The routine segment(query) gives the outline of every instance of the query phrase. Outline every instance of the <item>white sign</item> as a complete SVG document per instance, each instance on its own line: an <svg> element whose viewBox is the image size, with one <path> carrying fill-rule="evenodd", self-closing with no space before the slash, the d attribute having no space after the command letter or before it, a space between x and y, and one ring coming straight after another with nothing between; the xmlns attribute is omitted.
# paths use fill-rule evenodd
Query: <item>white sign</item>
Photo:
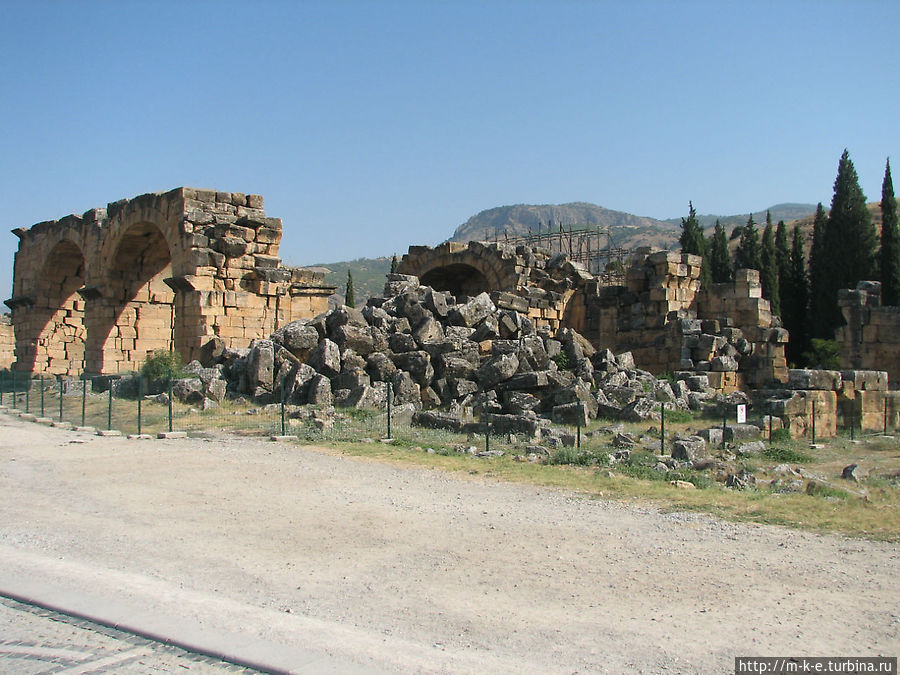
<svg viewBox="0 0 900 675"><path fill-rule="evenodd" d="M737 405L737 423L742 424L746 423L747 415L747 407L745 404Z"/></svg>

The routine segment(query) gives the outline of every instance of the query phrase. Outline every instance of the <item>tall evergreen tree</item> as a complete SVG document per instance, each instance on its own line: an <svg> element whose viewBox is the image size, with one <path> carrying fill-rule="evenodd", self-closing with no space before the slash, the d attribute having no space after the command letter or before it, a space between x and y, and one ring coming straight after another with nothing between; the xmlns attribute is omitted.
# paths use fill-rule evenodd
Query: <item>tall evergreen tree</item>
<svg viewBox="0 0 900 675"><path fill-rule="evenodd" d="M391 262L390 273L397 273L399 266L399 265L396 254L393 254Z"/></svg>
<svg viewBox="0 0 900 675"><path fill-rule="evenodd" d="M838 289L852 288L861 280L876 278L876 260L877 236L855 168L846 149L841 157L834 185L834 193L824 239L825 256L828 266L828 273L825 278L828 304L826 308L825 337L831 338L835 329L844 322L837 301Z"/></svg>
<svg viewBox="0 0 900 675"><path fill-rule="evenodd" d="M344 304L349 307L355 307L355 293L352 274L348 268L347 277L346 287L345 294L345 300Z"/></svg>
<svg viewBox="0 0 900 675"><path fill-rule="evenodd" d="M882 305L900 306L900 230L898 224L897 204L893 188L889 161L888 159L883 180L881 205L882 223L880 259L880 276L882 283Z"/></svg>
<svg viewBox="0 0 900 675"><path fill-rule="evenodd" d="M713 283L719 283L730 282L733 278L731 256L728 247L728 240L725 229L717 219L713 236L709 248L709 259L711 276Z"/></svg>
<svg viewBox="0 0 900 675"><path fill-rule="evenodd" d="M710 267L708 256L707 241L703 234L702 229L696 216L696 212L691 202L689 202L689 215L687 219L682 218L682 232L679 239L681 246L682 252L701 256L703 259L700 278L701 286L705 286L709 284L711 280Z"/></svg>
<svg viewBox="0 0 900 675"><path fill-rule="evenodd" d="M788 278L790 275L790 262L791 248L788 242L788 238L786 226L783 220L779 220L778 224L775 231L775 245L781 304L783 310L785 303L785 296L786 290L790 285Z"/></svg>
<svg viewBox="0 0 900 675"><path fill-rule="evenodd" d="M774 232L770 217L767 213L767 224L764 230L762 241L760 257L760 275L763 297L769 300L773 314L780 315L781 311L777 256Z"/></svg>
<svg viewBox="0 0 900 675"><path fill-rule="evenodd" d="M813 225L813 236L809 259L810 312L811 326L811 336L818 338L828 337L828 327L830 320L829 307L837 301L829 300L829 263L826 257L825 236L828 220L827 214L822 204L818 203Z"/></svg>
<svg viewBox="0 0 900 675"><path fill-rule="evenodd" d="M742 231L739 244L735 256L735 265L736 269L761 269L761 254L758 230L751 214L746 225Z"/></svg>
<svg viewBox="0 0 900 675"><path fill-rule="evenodd" d="M799 226L795 226L793 230L792 243L789 259L789 270L785 280L787 285L782 290L782 312L783 324L790 334L790 340L786 349L788 360L794 364L800 363L803 353L808 351L810 346L810 336L808 316L809 290L802 236Z"/></svg>

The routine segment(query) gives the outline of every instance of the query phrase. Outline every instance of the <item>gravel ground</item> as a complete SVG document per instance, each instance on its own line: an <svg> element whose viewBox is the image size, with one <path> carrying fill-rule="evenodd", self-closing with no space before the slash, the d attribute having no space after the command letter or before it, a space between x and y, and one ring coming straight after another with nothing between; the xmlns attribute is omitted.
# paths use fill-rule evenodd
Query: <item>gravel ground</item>
<svg viewBox="0 0 900 675"><path fill-rule="evenodd" d="M663 514L651 507L590 499L562 491L492 482L350 458L319 450L250 439L143 441L88 436L27 423L0 414L0 565L21 575L85 588L207 626L311 650L372 668L392 672L551 673L731 673L735 656L896 655L900 650L900 548L894 544L816 535L773 527L729 523L698 514Z"/></svg>

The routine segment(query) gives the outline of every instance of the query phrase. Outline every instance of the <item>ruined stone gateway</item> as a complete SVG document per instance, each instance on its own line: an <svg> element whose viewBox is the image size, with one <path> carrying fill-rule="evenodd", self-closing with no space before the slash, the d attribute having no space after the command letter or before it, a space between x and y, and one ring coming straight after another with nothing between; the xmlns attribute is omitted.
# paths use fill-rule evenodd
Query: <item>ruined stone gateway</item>
<svg viewBox="0 0 900 675"><path fill-rule="evenodd" d="M15 339L15 370L53 374L118 373L138 370L148 355L157 350L176 350L186 362L198 357L204 345L217 336L226 347L241 347L291 321L314 316L326 310L328 298L335 289L324 284L320 272L282 266L278 253L282 232L282 219L266 217L262 196L182 187L163 193L150 193L84 212L12 231L20 239L14 266L13 297L5 303L11 308Z"/></svg>

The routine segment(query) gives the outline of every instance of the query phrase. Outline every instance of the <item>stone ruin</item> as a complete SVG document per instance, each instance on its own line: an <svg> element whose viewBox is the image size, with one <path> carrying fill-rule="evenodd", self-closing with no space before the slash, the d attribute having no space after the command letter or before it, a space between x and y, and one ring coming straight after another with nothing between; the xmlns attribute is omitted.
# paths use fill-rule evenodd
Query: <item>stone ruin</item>
<svg viewBox="0 0 900 675"><path fill-rule="evenodd" d="M178 385L180 398L219 401L229 392L266 402L284 380L290 402L381 407L389 387L398 405L411 407L422 422L457 427L470 411L485 405L499 428L537 430L551 421L585 421L596 416L623 419L651 419L660 405L698 410L714 401L746 399L749 390L760 409L777 415L794 436L806 434L815 404L819 436L834 435L841 418L854 413L866 429L897 420L897 406L884 373L875 372L852 345L878 341L889 346L893 315L877 310L872 287L842 295L850 368L844 371L788 371L783 351L789 337L762 297L758 271L739 270L735 282L699 288L701 258L683 253L640 248L630 258L622 283L610 285L564 255L525 246L449 242L435 248L411 247L386 285L384 297L371 299L363 311L344 307L326 312L334 288L324 285L320 273L282 266L278 253L281 219L267 217L259 195L181 188L165 193L150 194L13 232L21 239L16 257L11 326L15 333L15 369L53 374L122 373L138 370L149 352L175 350L198 372L198 383ZM886 364L897 352L885 346Z"/></svg>
<svg viewBox="0 0 900 675"><path fill-rule="evenodd" d="M15 339L15 370L56 374L112 374L138 370L148 355L157 350L174 350L187 360L198 358L202 346L215 336L229 346L242 346L300 317L312 317L324 311L334 288L323 283L321 274L282 265L278 253L282 232L282 220L266 216L261 195L177 187L169 192L148 194L12 232L20 239L14 267L13 297L5 303L11 308Z"/></svg>

